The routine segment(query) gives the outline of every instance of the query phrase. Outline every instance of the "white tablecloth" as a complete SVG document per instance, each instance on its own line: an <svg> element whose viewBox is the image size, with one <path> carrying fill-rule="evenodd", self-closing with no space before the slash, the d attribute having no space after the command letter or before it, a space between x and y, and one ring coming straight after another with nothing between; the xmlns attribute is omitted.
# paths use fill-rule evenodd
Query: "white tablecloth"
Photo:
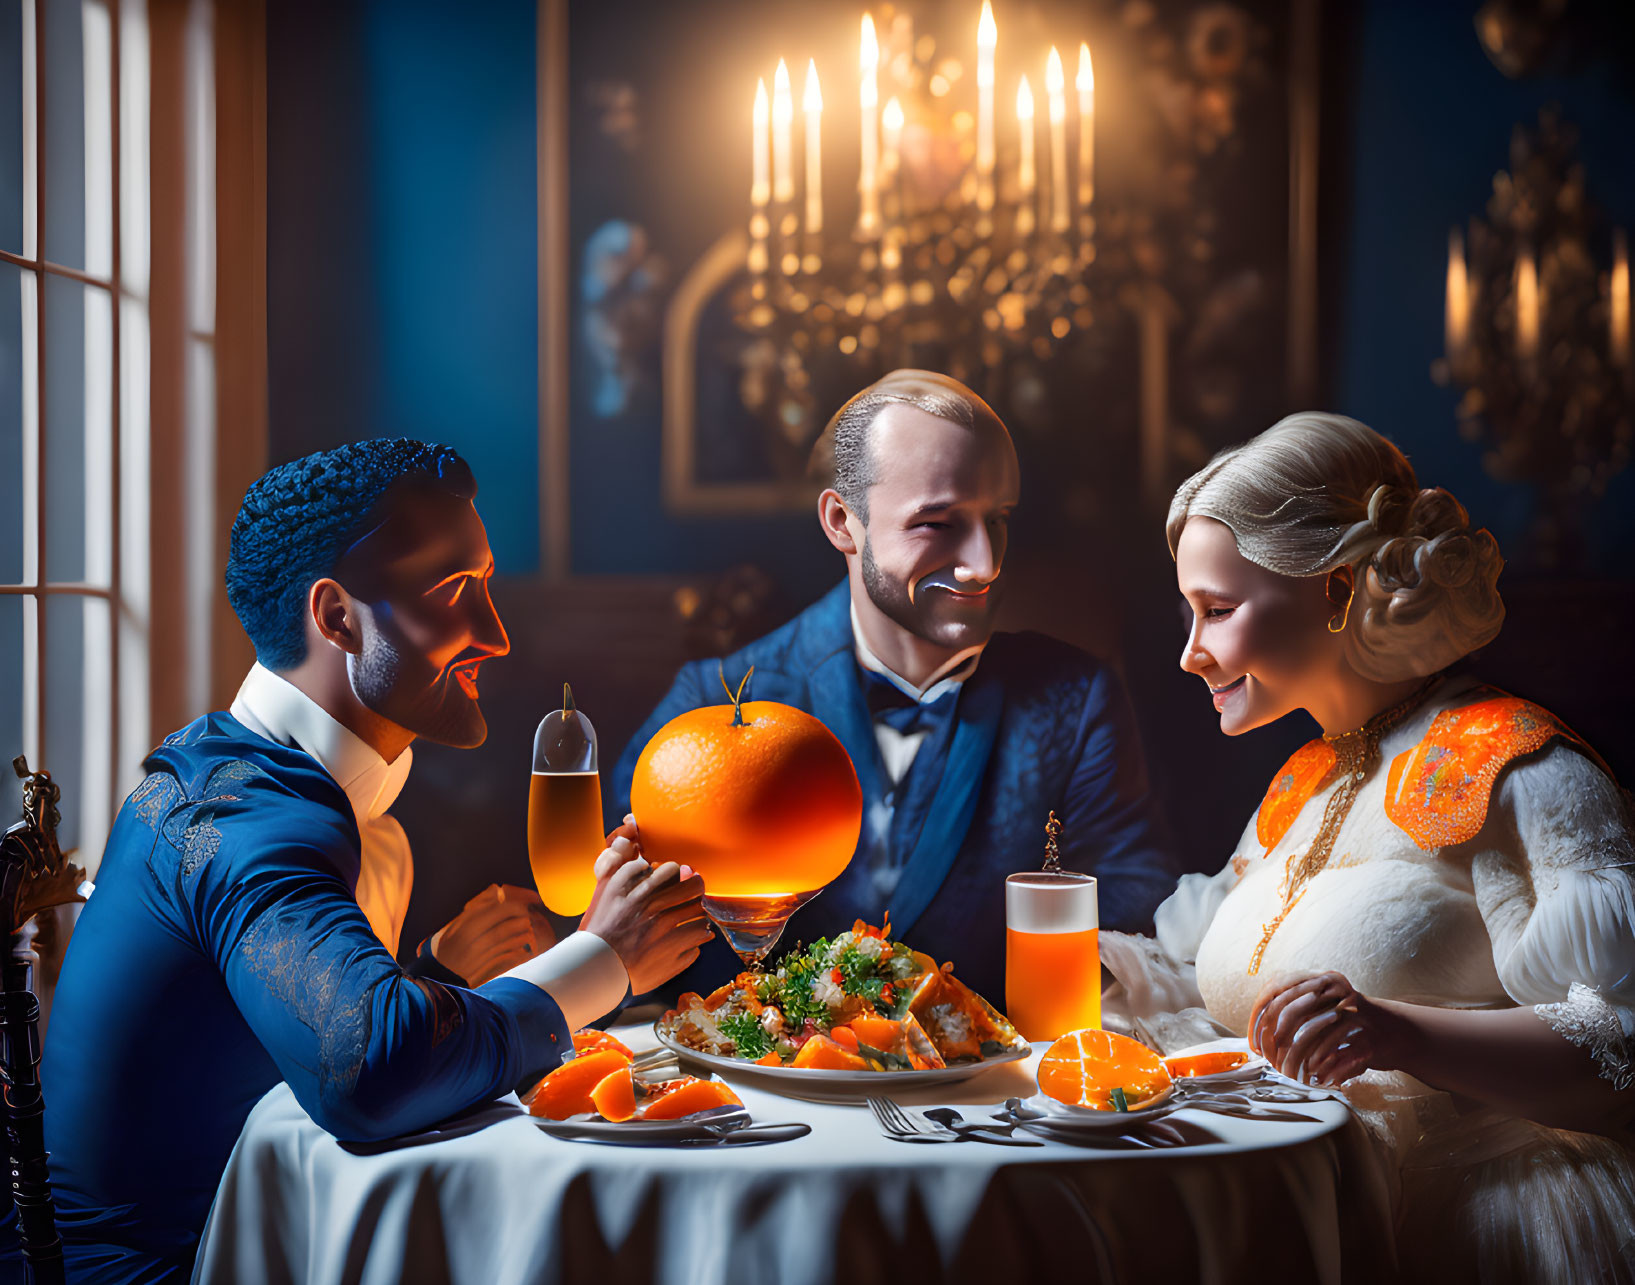
<svg viewBox="0 0 1635 1285"><path fill-rule="evenodd" d="M1100 1151L1054 1142L1032 1149L964 1142L934 1147L883 1139L863 1106L800 1102L739 1085L755 1122L806 1121L813 1132L795 1141L755 1147L628 1148L560 1140L543 1134L514 1099L489 1106L425 1135L371 1146L342 1144L315 1126L282 1084L255 1106L229 1162L204 1235L194 1280L211 1283L455 1281L483 1285L589 1281L705 1285L959 1281L1020 1285L1025 1281L1318 1281L1375 1280L1389 1251L1387 1216L1359 1128L1339 1101L1301 1104L1317 1123L1246 1121L1178 1111L1221 1139L1214 1145L1150 1151ZM1007 1098L1033 1092L1031 1063L997 1067L935 1095L899 1095L908 1104L952 1103L979 1120ZM653 1045L649 1028L617 1032L637 1048Z"/></svg>

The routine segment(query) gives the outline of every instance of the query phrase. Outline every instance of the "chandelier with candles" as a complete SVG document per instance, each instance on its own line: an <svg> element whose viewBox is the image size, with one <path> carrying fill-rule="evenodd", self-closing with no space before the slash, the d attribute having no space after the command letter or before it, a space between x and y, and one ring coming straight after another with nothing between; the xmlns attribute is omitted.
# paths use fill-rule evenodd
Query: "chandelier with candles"
<svg viewBox="0 0 1635 1285"><path fill-rule="evenodd" d="M975 92L965 91L966 54L943 55L903 12L891 13L878 31L871 13L860 22L856 79L860 131L855 220L834 218L837 207L852 208L849 191L838 202L823 188L823 93L815 59L806 64L800 102L804 119L801 164L795 155L795 90L786 61L754 88L747 286L736 297L735 318L793 390L810 385L811 369L851 360L875 366L932 365L968 381L1020 350L1041 358L1097 317L1090 270L1096 260L1094 75L1089 44L1080 43L1071 88L1060 49L1051 46L1036 71L1002 87L995 74L998 33L991 6L986 0L970 30Z"/></svg>
<svg viewBox="0 0 1635 1285"><path fill-rule="evenodd" d="M1597 236L1582 169L1575 156L1576 132L1552 112L1546 112L1537 129L1516 128L1512 139L1510 171L1497 174L1484 219L1471 219L1468 238L1457 228L1450 235L1445 291L1445 356L1433 366L1433 378L1463 390L1456 413L1463 438L1486 443L1484 467L1499 480L1536 484L1541 495L1531 554L1540 563L1562 565L1579 561L1584 500L1600 497L1610 479L1628 464L1635 441L1635 355L1631 348L1631 290L1627 242L1622 229L1610 235L1611 267L1604 271L1597 265Z"/></svg>

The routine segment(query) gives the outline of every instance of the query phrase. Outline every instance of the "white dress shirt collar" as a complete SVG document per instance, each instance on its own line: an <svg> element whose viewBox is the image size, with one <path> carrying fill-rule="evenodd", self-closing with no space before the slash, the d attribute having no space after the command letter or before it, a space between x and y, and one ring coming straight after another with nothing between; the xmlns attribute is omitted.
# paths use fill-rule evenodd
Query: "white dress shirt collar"
<svg viewBox="0 0 1635 1285"><path fill-rule="evenodd" d="M407 748L391 763L291 683L256 662L244 680L228 712L251 731L276 742L302 750L318 761L343 789L353 807L360 828L386 812L401 791L412 766L412 748Z"/></svg>
<svg viewBox="0 0 1635 1285"><path fill-rule="evenodd" d="M850 608L852 630L858 663L865 669L878 674L907 695L922 704L938 699L948 690L961 684L972 676L981 656L983 644L960 651L932 674L923 687L917 687L893 671L878 658L865 641L855 603Z"/></svg>

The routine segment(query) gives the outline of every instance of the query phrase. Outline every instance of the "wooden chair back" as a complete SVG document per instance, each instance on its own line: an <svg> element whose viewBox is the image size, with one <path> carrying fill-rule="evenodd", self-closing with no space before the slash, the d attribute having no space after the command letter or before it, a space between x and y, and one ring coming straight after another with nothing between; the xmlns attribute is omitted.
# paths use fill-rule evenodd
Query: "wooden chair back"
<svg viewBox="0 0 1635 1285"><path fill-rule="evenodd" d="M44 1103L38 1074L41 1052L38 1003L31 985L36 956L23 930L32 916L44 907L80 899L77 889L85 874L66 860L57 841L60 789L45 771L31 771L21 755L12 764L24 787L23 819L0 836L0 912L10 933L10 947L0 965L0 1112L3 1118L11 1200L16 1210L18 1231L29 1285L60 1285L64 1280L62 1244L56 1228L43 1129Z"/></svg>

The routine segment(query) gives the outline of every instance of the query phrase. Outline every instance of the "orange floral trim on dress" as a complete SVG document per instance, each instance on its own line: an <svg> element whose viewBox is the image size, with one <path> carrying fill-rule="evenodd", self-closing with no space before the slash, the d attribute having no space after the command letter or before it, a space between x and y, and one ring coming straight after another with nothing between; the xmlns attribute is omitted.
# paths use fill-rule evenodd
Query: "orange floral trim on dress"
<svg viewBox="0 0 1635 1285"><path fill-rule="evenodd" d="M1425 851L1474 839L1485 823L1493 784L1501 770L1514 759L1537 751L1557 737L1567 738L1588 752L1588 747L1558 719L1532 702L1499 693L1473 703L1439 713L1418 745L1394 758L1388 773L1385 814Z"/></svg>
<svg viewBox="0 0 1635 1285"><path fill-rule="evenodd" d="M1270 784L1257 815L1256 834L1258 840L1268 852L1282 839L1299 813L1328 776L1336 760L1335 750L1327 741L1317 738L1306 744L1289 759Z"/></svg>

